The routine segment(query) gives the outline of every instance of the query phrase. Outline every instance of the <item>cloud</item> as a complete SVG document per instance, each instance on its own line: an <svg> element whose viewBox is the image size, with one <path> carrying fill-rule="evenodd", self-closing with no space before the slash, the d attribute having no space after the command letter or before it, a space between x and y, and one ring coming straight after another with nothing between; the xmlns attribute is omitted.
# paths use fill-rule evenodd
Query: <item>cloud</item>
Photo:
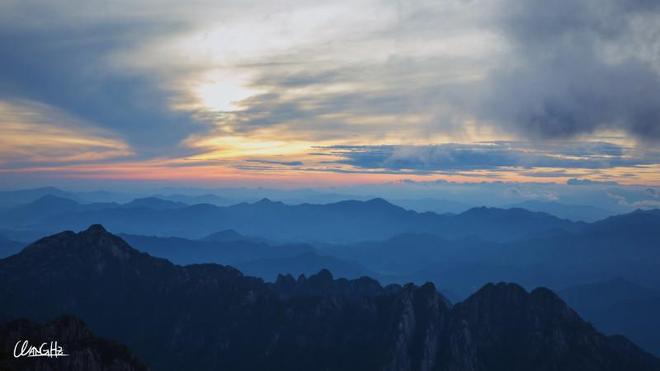
<svg viewBox="0 0 660 371"><path fill-rule="evenodd" d="M494 69L484 82L475 111L484 120L494 121L504 128L512 129L532 138L565 138L607 129L624 131L641 140L659 140L660 134L660 57L657 53L660 43L656 35L660 30L660 3L652 1L596 0L564 1L535 1L509 1L501 9L498 25L512 46L512 53L507 64Z"/></svg>
<svg viewBox="0 0 660 371"><path fill-rule="evenodd" d="M404 146L394 145L372 146L334 146L322 148L326 155L338 157L338 160L332 160L328 162L344 164L363 169L414 170L421 172L444 171L448 172L478 170L492 170L512 168L533 169L537 168L568 169L608 169L618 167L631 167L643 165L660 164L660 153L656 151L651 153L640 153L633 149L604 142L570 142L552 143L502 142L484 142L486 143L462 144L453 143L423 146Z"/></svg>
<svg viewBox="0 0 660 371"><path fill-rule="evenodd" d="M597 181L588 179L572 178L571 178L566 181L567 186L568 185L576 185L580 186L589 185L616 185L619 183L612 181Z"/></svg>
<svg viewBox="0 0 660 371"><path fill-rule="evenodd" d="M125 159L134 154L125 142L104 130L91 128L79 119L57 109L43 104L26 101L17 101L5 102L0 100L0 116L2 131L0 138L0 169L19 169L23 167L36 166L59 165L70 163L80 163L101 162L110 160Z"/></svg>
<svg viewBox="0 0 660 371"><path fill-rule="evenodd" d="M23 101L41 104L77 120L75 126L53 123L71 135L71 126L90 137L107 136L136 157L132 160L177 159L184 164L222 159L222 165L248 169L270 167L292 172L321 171L393 174L473 173L495 178L500 170L515 168L518 175L542 178L583 178L602 170L599 179L611 176L658 180L651 167L658 164L657 141L660 137L660 63L659 59L660 7L654 1L594 0L560 1L464 0L397 2L373 0L324 3L308 0L277 2L227 0L197 3L120 0L102 7L80 0L62 2L28 1L0 3L0 102ZM308 161L309 147L328 155L323 162ZM626 166L628 173L614 174L606 170ZM54 157L71 158L54 151ZM99 161L122 158L107 156Z"/></svg>
<svg viewBox="0 0 660 371"><path fill-rule="evenodd" d="M301 166L305 164L301 161L286 161L266 160L247 160L245 161L251 163L264 164L271 165L292 166Z"/></svg>
<svg viewBox="0 0 660 371"><path fill-rule="evenodd" d="M272 53L271 64L255 66L252 87L265 92L242 101L243 109L219 122L246 135L266 128L282 135L299 138L346 140L355 136L385 142L396 138L411 142L442 139L459 140L477 133L477 140L488 140L497 137L538 140L570 138L609 131L622 132L641 141L654 141L660 138L660 59L657 53L660 43L655 35L660 31L660 8L653 1L591 0L549 2L500 0L487 3L454 1L407 4L398 6L395 18L385 17L375 30L361 31L351 38L341 33L333 40L318 40L295 49L295 53Z"/></svg>
<svg viewBox="0 0 660 371"><path fill-rule="evenodd" d="M108 19L100 18L93 22L75 18L76 10L70 9L74 15L70 16L69 22L47 22L42 26L29 24L30 17L21 18L18 11L14 12L15 19L1 24L0 32L0 99L7 100L22 99L41 103L75 116L89 125L117 135L130 145L139 157L162 156L165 151L173 154L185 152L177 144L191 134L200 131L205 128L192 117L191 113L172 110L171 104L177 94L167 88L156 73L141 73L116 63L115 58L118 53L128 53L142 45L152 43L181 29L182 25L172 22L157 22L138 18ZM27 24L21 23L22 18Z"/></svg>

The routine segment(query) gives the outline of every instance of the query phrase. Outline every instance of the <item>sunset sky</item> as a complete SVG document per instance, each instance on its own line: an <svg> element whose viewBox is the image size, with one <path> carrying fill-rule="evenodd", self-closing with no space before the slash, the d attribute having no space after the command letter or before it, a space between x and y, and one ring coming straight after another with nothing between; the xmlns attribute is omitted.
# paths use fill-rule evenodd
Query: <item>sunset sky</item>
<svg viewBox="0 0 660 371"><path fill-rule="evenodd" d="M521 1L515 0L447 0L251 1L247 0L193 1L67 1L7 0L0 2L0 175L3 186L47 183L58 179L81 180L179 181L194 184L232 184L294 186L376 183L407 179L426 181L441 179L459 182L564 182L574 179L660 186L660 2L644 0Z"/></svg>

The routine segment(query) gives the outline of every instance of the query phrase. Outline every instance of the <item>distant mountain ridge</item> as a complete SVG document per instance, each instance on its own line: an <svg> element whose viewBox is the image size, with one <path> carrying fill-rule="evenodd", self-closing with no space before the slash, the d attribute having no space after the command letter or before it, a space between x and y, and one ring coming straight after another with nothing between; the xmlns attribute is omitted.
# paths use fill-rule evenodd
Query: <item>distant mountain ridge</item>
<svg viewBox="0 0 660 371"><path fill-rule="evenodd" d="M356 263L347 261L318 252L311 246L306 244L269 244L258 239L254 240L232 231L224 231L219 234L215 234L201 240L191 240L175 237L155 237L121 234L120 236L133 247L154 256L165 258L176 264L187 264L216 263L235 267L248 274L268 280L274 280L279 273L297 275L315 273L322 269L331 269L338 277L356 278L369 273L367 269Z"/></svg>
<svg viewBox="0 0 660 371"><path fill-rule="evenodd" d="M240 234L232 229L228 229L222 231L213 233L201 239L205 241L226 242L233 242L247 239L247 237Z"/></svg>
<svg viewBox="0 0 660 371"><path fill-rule="evenodd" d="M466 295L487 281L500 280L519 282L527 287L542 285L559 288L577 284L623 277L631 281L646 283L652 287L660 288L660 275L657 271L660 259L660 213L655 210L645 210L608 218L594 223L582 224L581 228L573 232L560 229L545 231L512 241L486 241L475 236L458 239L450 239L437 235L425 233L401 234L383 241L371 241L340 245L326 244L318 245L321 251L344 259L357 261L374 272L414 281L427 280L444 283L448 288L459 289ZM488 209L474 209L474 212L488 214L497 219L517 225L516 217L496 216L503 211ZM496 228L499 223L491 223L492 228Z"/></svg>
<svg viewBox="0 0 660 371"><path fill-rule="evenodd" d="M592 222L604 219L615 214L615 212L587 205L564 204L556 201L539 201L529 200L523 202L507 205L506 208L523 208L532 211L538 211L547 213L558 217L575 221L579 221Z"/></svg>
<svg viewBox="0 0 660 371"><path fill-rule="evenodd" d="M178 266L135 250L97 224L80 233L64 232L45 238L25 248L21 253L0 261L0 297L8 298L0 308L0 320L24 316L41 321L67 312L80 316L99 335L120 339L156 370L212 370L216 369L271 370L386 370L493 371L562 370L569 371L660 370L660 361L621 337L606 337L596 331L548 289L536 289L530 293L515 284L489 284L463 302L450 306L431 284L382 287L373 279L335 280L327 270L310 277L281 276L273 285L244 275L235 269L213 264Z"/></svg>
<svg viewBox="0 0 660 371"><path fill-rule="evenodd" d="M431 212L419 213L401 208L377 197L367 201L344 201L327 204L310 204L290 205L265 199L252 203L244 203L223 207L207 204L184 206L173 202L155 199L143 200L127 204L78 204L58 199L66 207L48 206L46 211L39 207L43 200L12 209L0 215L0 227L19 229L32 229L52 232L67 229L81 229L93 223L101 223L116 231L128 234L174 236L197 239L222 230L232 229L241 234L277 241L293 241L343 243L386 239L402 233L429 233L451 239L472 236L486 240L501 241L510 241L543 231L559 229L573 231L582 228L583 224L561 219L547 214L518 209L475 208L457 215L439 215Z"/></svg>
<svg viewBox="0 0 660 371"><path fill-rule="evenodd" d="M167 210L176 209L188 206L187 204L180 202L171 201L158 198L154 197L148 197L144 198L138 198L121 206L128 208L138 208L142 207L150 209L161 210Z"/></svg>
<svg viewBox="0 0 660 371"><path fill-rule="evenodd" d="M41 188L7 191L0 191L0 206L7 208L9 208L33 202L45 196L52 196L76 200L76 196L70 192L64 191L54 187L41 187Z"/></svg>
<svg viewBox="0 0 660 371"><path fill-rule="evenodd" d="M559 292L560 296L584 317L603 331L607 333L613 333L624 334L649 351L660 356L660 315L660 291L644 287L620 278L569 287Z"/></svg>

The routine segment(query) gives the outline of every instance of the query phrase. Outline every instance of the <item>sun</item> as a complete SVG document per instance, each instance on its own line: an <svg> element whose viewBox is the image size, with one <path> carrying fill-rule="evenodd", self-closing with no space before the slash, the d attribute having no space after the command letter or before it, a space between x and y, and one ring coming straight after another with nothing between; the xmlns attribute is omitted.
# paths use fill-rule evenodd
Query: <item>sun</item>
<svg viewBox="0 0 660 371"><path fill-rule="evenodd" d="M200 105L209 111L224 112L236 111L241 109L240 102L245 99L258 94L259 90L250 87L250 77L237 71L215 71L207 75L195 89L195 95L198 97Z"/></svg>

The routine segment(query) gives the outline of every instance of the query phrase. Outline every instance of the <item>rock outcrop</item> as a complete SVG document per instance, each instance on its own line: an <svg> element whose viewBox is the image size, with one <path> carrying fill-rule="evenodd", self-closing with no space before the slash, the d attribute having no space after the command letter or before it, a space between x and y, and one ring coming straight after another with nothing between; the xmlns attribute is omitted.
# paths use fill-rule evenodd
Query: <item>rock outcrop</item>
<svg viewBox="0 0 660 371"><path fill-rule="evenodd" d="M528 292L516 284L489 284L464 301L452 306L432 284L382 286L370 278L352 280L334 279L328 270L309 277L281 276L274 284L242 275L237 269L215 264L180 266L138 252L100 226L93 226L81 233L65 232L40 240L17 255L0 261L0 319L23 317L44 321L68 312L79 316L99 335L121 341L156 370L434 370L443 371L544 370L579 371L660 370L660 362L623 338L604 336L583 320L552 292L543 288Z"/></svg>

